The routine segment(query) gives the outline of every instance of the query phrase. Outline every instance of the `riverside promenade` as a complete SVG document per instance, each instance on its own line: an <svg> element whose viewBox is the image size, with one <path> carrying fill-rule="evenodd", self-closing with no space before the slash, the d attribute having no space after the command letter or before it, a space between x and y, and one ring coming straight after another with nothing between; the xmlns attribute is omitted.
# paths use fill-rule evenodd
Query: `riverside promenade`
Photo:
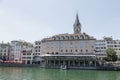
<svg viewBox="0 0 120 80"><path fill-rule="evenodd" d="M85 70L113 70L118 71L116 70L120 71L120 62L118 61L116 62L103 62L98 65L95 67L87 67L81 66L83 67L77 66L67 66L66 70L67 69L72 69ZM46 66L42 64L29 64L15 63L8 63L0 62L0 66L3 67L38 67L43 68L56 69L60 69L60 67L58 66Z"/></svg>

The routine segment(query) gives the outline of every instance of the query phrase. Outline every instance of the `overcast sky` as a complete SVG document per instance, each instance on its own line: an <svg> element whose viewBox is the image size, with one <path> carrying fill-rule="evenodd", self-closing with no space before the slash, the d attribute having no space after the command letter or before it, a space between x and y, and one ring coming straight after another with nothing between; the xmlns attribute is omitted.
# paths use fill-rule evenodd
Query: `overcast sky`
<svg viewBox="0 0 120 80"><path fill-rule="evenodd" d="M29 42L33 42L37 40L40 40L45 37L51 36L55 34L68 33L73 33L73 24L75 20L76 13L78 12L80 22L82 26L82 32L85 32L90 35L93 36L98 39L102 39L103 36L113 36L114 39L120 39L120 0L0 0L0 42L2 41L7 42L13 40L20 40L18 39L29 41Z"/></svg>

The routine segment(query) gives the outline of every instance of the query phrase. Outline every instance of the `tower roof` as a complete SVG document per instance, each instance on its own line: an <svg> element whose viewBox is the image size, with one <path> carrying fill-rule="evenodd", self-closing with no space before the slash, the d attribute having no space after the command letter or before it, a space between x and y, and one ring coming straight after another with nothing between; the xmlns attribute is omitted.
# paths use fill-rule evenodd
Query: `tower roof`
<svg viewBox="0 0 120 80"><path fill-rule="evenodd" d="M77 12L75 22L73 26L74 30L74 33L77 34L81 33L81 25L79 21L78 13Z"/></svg>
<svg viewBox="0 0 120 80"><path fill-rule="evenodd" d="M75 21L74 25L81 25L79 21L78 13L77 12Z"/></svg>

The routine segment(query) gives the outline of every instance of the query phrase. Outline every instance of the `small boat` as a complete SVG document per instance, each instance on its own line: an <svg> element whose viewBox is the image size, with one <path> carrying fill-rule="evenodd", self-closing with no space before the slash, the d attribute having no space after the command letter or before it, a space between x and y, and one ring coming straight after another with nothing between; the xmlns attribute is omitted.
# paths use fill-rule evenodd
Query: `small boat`
<svg viewBox="0 0 120 80"><path fill-rule="evenodd" d="M61 65L60 69L65 70L67 69L67 66L65 65Z"/></svg>

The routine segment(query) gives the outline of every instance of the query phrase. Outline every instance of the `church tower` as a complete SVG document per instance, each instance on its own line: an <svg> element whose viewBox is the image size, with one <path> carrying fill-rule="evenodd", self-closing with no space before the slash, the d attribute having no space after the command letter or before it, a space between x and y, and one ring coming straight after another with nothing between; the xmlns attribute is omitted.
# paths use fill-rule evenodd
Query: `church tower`
<svg viewBox="0 0 120 80"><path fill-rule="evenodd" d="M81 25L79 21L78 14L76 14L76 17L75 22L73 26L74 30L74 34L80 34L81 32Z"/></svg>

